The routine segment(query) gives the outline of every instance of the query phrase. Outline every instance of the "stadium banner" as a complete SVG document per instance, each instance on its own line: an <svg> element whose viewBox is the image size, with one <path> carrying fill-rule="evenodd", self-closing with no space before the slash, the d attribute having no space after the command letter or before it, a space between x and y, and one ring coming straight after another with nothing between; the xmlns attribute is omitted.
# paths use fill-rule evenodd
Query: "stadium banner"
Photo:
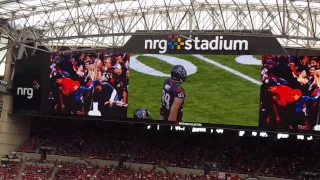
<svg viewBox="0 0 320 180"><path fill-rule="evenodd" d="M219 35L205 35L205 33L198 35L189 35L187 31L185 34L173 34L169 33L167 34L144 36L146 35L135 35L130 38L124 47L120 48L120 51L128 51L132 53L164 54L214 54L229 55L241 54L252 55L275 54L283 54L284 50L276 38L264 37L246 36L224 35L223 34Z"/></svg>
<svg viewBox="0 0 320 180"><path fill-rule="evenodd" d="M313 130L320 131L320 108L319 104L320 86L320 75L319 64L320 56L282 56L266 55L262 57L261 85L259 126L267 129L300 130Z"/></svg>

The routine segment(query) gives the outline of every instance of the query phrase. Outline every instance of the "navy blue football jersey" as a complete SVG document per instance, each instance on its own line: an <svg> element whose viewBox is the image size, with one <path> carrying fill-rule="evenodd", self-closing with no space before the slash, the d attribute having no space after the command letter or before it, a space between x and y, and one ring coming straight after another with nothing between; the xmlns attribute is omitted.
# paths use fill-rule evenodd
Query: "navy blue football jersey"
<svg viewBox="0 0 320 180"><path fill-rule="evenodd" d="M161 112L164 118L164 120L168 120L170 113L171 108L173 104L175 98L185 98L186 96L185 91L181 86L174 83L171 79L167 79L164 83L162 93L162 100L161 98L162 109L161 107L162 112ZM184 102L180 106L176 121L182 121L183 112L183 108Z"/></svg>

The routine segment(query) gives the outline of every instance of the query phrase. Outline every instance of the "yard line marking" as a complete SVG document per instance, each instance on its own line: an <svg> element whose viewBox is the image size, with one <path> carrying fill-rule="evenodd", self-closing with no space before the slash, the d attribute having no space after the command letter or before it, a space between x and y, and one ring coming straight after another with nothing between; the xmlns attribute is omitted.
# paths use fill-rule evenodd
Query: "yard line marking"
<svg viewBox="0 0 320 180"><path fill-rule="evenodd" d="M235 58L235 59L237 63L247 65L257 65L261 66L262 62L261 60L257 59L252 55L242 55Z"/></svg>
<svg viewBox="0 0 320 180"><path fill-rule="evenodd" d="M169 74L164 73L153 68L139 61L138 58L139 56L152 57L156 58L161 61L163 61L169 64L174 65L182 65L184 66L186 70L188 75L191 75L196 73L197 71L197 67L192 63L191 62L184 59L167 55L151 54L143 54L141 55L137 55L130 57L130 68L141 73L142 73L154 76L165 77L171 77L171 75Z"/></svg>
<svg viewBox="0 0 320 180"><path fill-rule="evenodd" d="M210 59L198 54L193 54L193 56L198 58L199 59L209 63L216 66L229 72L240 77L249 81L255 84L260 85L261 85L260 81L259 81L248 76L238 71L228 67Z"/></svg>

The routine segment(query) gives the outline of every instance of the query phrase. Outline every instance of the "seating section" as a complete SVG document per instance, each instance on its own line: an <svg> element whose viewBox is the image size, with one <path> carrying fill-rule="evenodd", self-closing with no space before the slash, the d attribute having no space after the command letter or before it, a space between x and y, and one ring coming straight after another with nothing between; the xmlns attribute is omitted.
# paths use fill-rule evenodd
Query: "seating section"
<svg viewBox="0 0 320 180"><path fill-rule="evenodd" d="M156 131L140 131L133 129L120 130L112 127L104 127L100 129L97 127L92 127L69 129L62 129L59 127L49 136L45 136L31 137L29 141L23 147L27 147L25 152L29 152L41 146L52 147L54 153L58 155L79 157L92 159L117 160L122 157L124 161L146 164L196 169L202 169L207 167L211 170L217 170L225 172L235 173L250 174L257 173L264 176L291 178L296 177L303 172L318 172L320 168L320 145L313 141L298 141L295 139L278 139L255 137L240 137L195 133L188 133L173 131L160 132ZM101 169L96 175L96 179L102 179L113 176L120 178L124 178L131 175L135 178L148 178L152 176L172 179L177 177L173 175L151 172L134 172L127 170L107 167ZM96 170L95 168L91 169L83 165L71 164L63 164L56 175L58 179L69 178L76 178L85 179L93 175ZM211 166L214 162L215 167Z"/></svg>
<svg viewBox="0 0 320 180"><path fill-rule="evenodd" d="M263 154L267 154L268 152L268 145L270 144L270 140L268 139L247 138L243 139L239 139L236 144L235 144L231 146L227 146L222 152L218 159L218 162L221 163L220 170L228 172L232 172L250 174L254 173L266 157L261 155Z"/></svg>
<svg viewBox="0 0 320 180"><path fill-rule="evenodd" d="M45 166L30 165L26 165L23 172L22 176L22 180L31 180L48 179L52 173L53 167Z"/></svg>
<svg viewBox="0 0 320 180"><path fill-rule="evenodd" d="M44 140L45 139L41 139L35 136L35 137L30 138L25 144L20 147L18 151L23 152L33 153L36 152L37 147L39 147L40 143L41 145Z"/></svg>
<svg viewBox="0 0 320 180"><path fill-rule="evenodd" d="M134 180L146 179L155 180L159 179L174 180L179 180L177 179L181 178L181 174L180 176L174 173L171 174L166 172L158 172L154 170L146 170L140 169L139 171L134 174L133 179Z"/></svg>
<svg viewBox="0 0 320 180"><path fill-rule="evenodd" d="M104 167L100 169L98 173L94 179L95 180L106 180L123 179L128 179L133 173L133 171L129 169L124 168L120 169L117 168L113 166L108 166L110 167Z"/></svg>
<svg viewBox="0 0 320 180"><path fill-rule="evenodd" d="M2 161L0 165L0 180L17 180L19 170L20 166L20 163L18 162L6 161Z"/></svg>
<svg viewBox="0 0 320 180"><path fill-rule="evenodd" d="M60 165L59 164L59 169L55 174L55 179L60 180L72 179L83 180L87 180L91 178L96 171L96 169L88 166L85 164L67 163L67 162Z"/></svg>
<svg viewBox="0 0 320 180"><path fill-rule="evenodd" d="M292 178L299 176L301 172L317 172L316 163L317 165L320 155L320 147L316 145L312 142L305 141L299 142L299 145L292 144L291 142L286 140L282 140L281 142L276 143L275 147L271 149L268 159L267 163L266 163L261 171L261 175L273 177Z"/></svg>

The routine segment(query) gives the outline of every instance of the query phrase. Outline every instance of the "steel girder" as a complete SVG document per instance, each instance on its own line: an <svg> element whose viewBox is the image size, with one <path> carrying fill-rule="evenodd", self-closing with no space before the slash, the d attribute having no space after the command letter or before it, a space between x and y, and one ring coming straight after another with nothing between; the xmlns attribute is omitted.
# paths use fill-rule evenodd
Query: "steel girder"
<svg viewBox="0 0 320 180"><path fill-rule="evenodd" d="M8 1L17 9L11 9L0 1L0 16L4 19L0 28L0 32L11 40L8 47L22 46L29 48L26 44L36 42L40 45L47 47L49 51L56 51L62 46L69 46L72 50L82 46L93 48L110 47L122 47L132 34L139 34L136 30L144 30L151 34L159 34L159 30L169 30L176 33L187 30L194 34L201 34L205 30L210 30L211 35L221 31L225 34L234 34L234 30L249 30L249 35L246 31L245 35L276 37L284 47L316 48L320 46L320 0L314 1L272 0L187 0L136 0L132 1L116 0L59 0L55 1L49 0L36 0L42 3L27 5L29 1L14 2ZM272 34L263 34L262 30L271 30Z"/></svg>

